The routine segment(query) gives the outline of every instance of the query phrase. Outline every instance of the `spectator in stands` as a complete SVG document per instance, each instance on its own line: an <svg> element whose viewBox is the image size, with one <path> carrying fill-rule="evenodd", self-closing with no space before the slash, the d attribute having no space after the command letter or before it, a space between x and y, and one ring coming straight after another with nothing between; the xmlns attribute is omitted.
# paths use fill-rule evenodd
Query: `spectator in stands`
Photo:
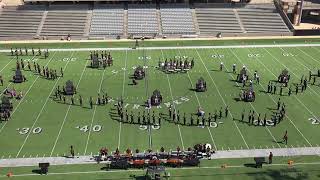
<svg viewBox="0 0 320 180"><path fill-rule="evenodd" d="M72 35L68 34L67 39L67 41L70 41L71 40L71 36Z"/></svg>

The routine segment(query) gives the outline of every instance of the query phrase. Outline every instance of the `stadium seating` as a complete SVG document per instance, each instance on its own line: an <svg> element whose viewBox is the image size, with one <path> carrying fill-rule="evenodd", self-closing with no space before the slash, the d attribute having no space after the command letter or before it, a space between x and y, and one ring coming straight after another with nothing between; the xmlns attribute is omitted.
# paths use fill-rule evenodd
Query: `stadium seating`
<svg viewBox="0 0 320 180"><path fill-rule="evenodd" d="M154 35L159 33L158 26L157 15L156 10L156 6L154 5L133 4L130 4L128 8L128 34L131 35Z"/></svg>
<svg viewBox="0 0 320 180"><path fill-rule="evenodd" d="M102 5L101 5L94 7L91 21L90 36L101 36L120 35L120 37L123 33L124 19L124 9L122 6L118 5L112 5L114 6L108 5L106 6Z"/></svg>
<svg viewBox="0 0 320 180"><path fill-rule="evenodd" d="M209 34L214 35L220 32L225 33L242 33L239 23L236 17L232 8L196 8L196 14L199 27L200 31L200 34Z"/></svg>
<svg viewBox="0 0 320 180"><path fill-rule="evenodd" d="M44 23L41 32L40 36L65 36L69 34L72 36L82 36L84 35L85 27L87 21L88 15L88 6L74 5L70 6L66 5L55 5L50 7Z"/></svg>
<svg viewBox="0 0 320 180"><path fill-rule="evenodd" d="M267 35L272 34L288 34L289 36L290 31L275 8L274 4L246 4L248 5L240 4L233 7L229 4L224 5L220 4L219 7L207 7L209 8L196 7L196 11L197 19L200 31L200 34L204 35L208 34L210 35L214 35L220 32L224 34L228 34L229 33L239 35L244 34L251 34L263 33Z"/></svg>
<svg viewBox="0 0 320 180"><path fill-rule="evenodd" d="M191 9L186 5L168 4L163 4L165 5L161 5L161 19L162 33L165 34L194 34L195 30L193 22Z"/></svg>
<svg viewBox="0 0 320 180"><path fill-rule="evenodd" d="M69 34L74 38L100 38L131 37L171 35L176 36L178 35L191 37L200 35L200 37L210 36L214 36L221 32L223 36L271 35L293 35L278 12L274 4L270 3L266 4L238 4L234 5L221 3L193 4L194 9L185 4L174 4L160 4L160 9L157 9L155 4L129 4L127 8L119 4L96 4L92 11L87 4L63 5L56 4L47 6L31 5L5 7L0 13L0 37L25 37L30 39L36 36L51 36L51 38L64 37Z"/></svg>
<svg viewBox="0 0 320 180"><path fill-rule="evenodd" d="M276 10L273 4L265 4L261 5L248 5L242 8L238 8L237 11L238 13L244 28L247 33L271 33L269 32L278 33L285 33L290 32L287 26L286 26L278 12Z"/></svg>
<svg viewBox="0 0 320 180"><path fill-rule="evenodd" d="M3 9L2 10L0 17L0 37L27 37L29 38L35 36L37 32L39 24L40 24L45 8L44 6L40 6L34 5L32 6L8 6Z"/></svg>

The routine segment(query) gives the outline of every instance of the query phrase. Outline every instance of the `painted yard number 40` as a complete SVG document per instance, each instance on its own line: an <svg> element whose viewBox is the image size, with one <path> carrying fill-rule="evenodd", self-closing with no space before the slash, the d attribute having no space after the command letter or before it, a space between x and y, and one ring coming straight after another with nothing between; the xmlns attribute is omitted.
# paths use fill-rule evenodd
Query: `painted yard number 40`
<svg viewBox="0 0 320 180"><path fill-rule="evenodd" d="M95 125L92 127L92 131L95 132L100 132L102 130L102 126L100 125ZM80 131L84 132L88 132L90 128L88 127L90 126L86 125L82 127L78 126L77 129L78 127Z"/></svg>

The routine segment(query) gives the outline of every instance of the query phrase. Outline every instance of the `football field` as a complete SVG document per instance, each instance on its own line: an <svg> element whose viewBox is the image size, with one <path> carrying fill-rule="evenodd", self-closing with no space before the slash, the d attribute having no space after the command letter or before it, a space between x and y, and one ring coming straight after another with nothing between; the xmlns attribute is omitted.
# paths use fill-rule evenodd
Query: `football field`
<svg viewBox="0 0 320 180"><path fill-rule="evenodd" d="M74 146L76 154L83 155L97 154L101 147L106 147L113 152L118 146L121 152L129 148L143 151L150 148L155 151L163 147L167 150L178 148L186 149L200 143L210 143L214 149L219 150L252 149L319 146L320 110L320 76L314 85L310 82L306 91L295 94L295 84L299 83L303 74L309 80L309 71L316 73L320 67L320 47L316 46L304 47L300 46L284 47L276 47L262 46L241 48L228 46L216 48L189 48L121 49L108 50L111 54L114 60L113 66L99 69L90 68L89 49L80 51L76 48L63 51L50 51L50 56L46 59L36 56L22 56L23 61L37 62L41 66L47 66L58 71L63 67L65 75L55 80L49 80L32 71L25 70L21 72L28 78L26 82L19 84L8 82L14 74L16 65L16 58L7 52L0 53L0 73L5 81L4 86L0 86L1 94L8 87L24 93L22 100L12 99L13 106L12 117L7 121L0 121L0 158L61 156L68 155L70 145ZM196 112L199 106L207 113L213 114L222 107L223 117L207 126L192 126L173 122L167 118L163 118L160 126L147 127L123 122L115 115L115 105L118 99L123 98L125 110L136 119L139 112L146 111L144 104L154 90L160 90L164 101L160 106L151 108L150 112L155 112L157 118L160 112L166 117L168 113L168 107L171 103L181 114L181 121L185 112L189 124L190 114ZM252 102L236 101L243 86L235 82L237 75L231 72L233 63L237 66L238 73L244 64L248 70L250 79L256 70L260 77L260 84L254 83L253 87L256 93L256 100ZM185 73L175 73L167 74L158 69L158 61L163 60L184 57L194 58L195 63L194 68ZM293 91L292 95L288 97L288 88L283 88L283 95L279 96L279 87L276 94L266 93L269 81L277 80L279 75L286 68L291 76L288 87L292 87ZM66 98L66 103L54 98L54 91L59 86L65 86L66 80L71 80L77 88L77 92L75 96L75 105L71 104L70 97ZM283 121L275 126L269 120L274 112L279 98L286 104L286 115ZM249 110L256 112L255 118L260 112L262 120L266 113L268 120L267 126L247 124ZM143 66L146 72L146 79L138 81L137 85L133 86L131 77L136 66ZM102 95L107 93L110 99L108 105L94 105L92 110L89 105L89 98L97 99L98 93ZM207 92L194 92L197 80L202 77L207 84ZM279 143L286 131L288 131L288 144ZM84 98L83 107L79 106L79 94ZM225 118L224 109L229 106L229 115ZM245 109L245 119L241 122L241 114ZM222 61L225 67L222 71L218 70Z"/></svg>

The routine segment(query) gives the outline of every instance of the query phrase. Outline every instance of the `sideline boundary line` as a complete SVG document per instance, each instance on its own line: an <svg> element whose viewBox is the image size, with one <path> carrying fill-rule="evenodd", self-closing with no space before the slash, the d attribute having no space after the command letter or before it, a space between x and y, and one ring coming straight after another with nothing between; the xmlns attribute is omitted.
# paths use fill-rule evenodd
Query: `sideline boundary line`
<svg viewBox="0 0 320 180"><path fill-rule="evenodd" d="M82 171L66 172L47 173L48 176L61 175L83 174L87 174L106 173L117 173L136 172L143 172L146 170L142 169L131 169L127 170L120 170L102 171L103 170L97 171ZM195 167L175 168L167 168L168 170L172 171L179 170L177 171L184 170L203 169L221 169L221 166L205 166L201 167ZM316 165L320 165L320 162L311 162L309 163L294 163L293 166L297 166ZM12 177L17 177L36 176L43 176L40 174L32 173L34 174L28 173L30 174L22 174L12 175ZM288 164L286 163L279 163L275 164L267 164L263 165L264 167L283 166L288 166ZM229 165L226 167L231 168L249 168L243 165ZM9 178L5 175L0 175L0 178Z"/></svg>
<svg viewBox="0 0 320 180"><path fill-rule="evenodd" d="M127 51L132 50L132 51L139 50L161 50L180 49L215 49L234 48L254 48L273 47L320 47L320 44L267 44L263 45L237 45L217 46L184 46L158 47L139 47L135 49L129 48L73 48L59 49L55 48L51 49L47 49L50 51L62 51L60 52L67 51L91 51L96 50L100 51L102 50L113 51L120 50L118 51L129 50ZM2 49L1 51L0 49L0 53L10 52L10 49Z"/></svg>

